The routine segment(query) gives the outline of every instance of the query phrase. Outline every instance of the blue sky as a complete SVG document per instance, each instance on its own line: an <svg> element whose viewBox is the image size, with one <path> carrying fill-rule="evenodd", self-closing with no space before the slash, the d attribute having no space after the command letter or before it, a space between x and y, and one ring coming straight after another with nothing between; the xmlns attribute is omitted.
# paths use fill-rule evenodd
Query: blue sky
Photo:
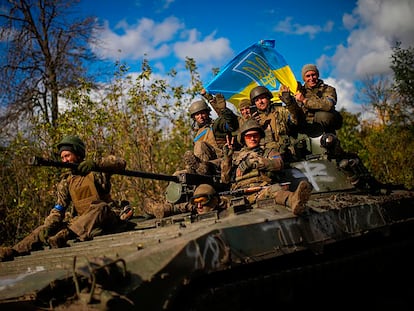
<svg viewBox="0 0 414 311"><path fill-rule="evenodd" d="M173 68L184 72L185 56L195 58L203 82L206 86L212 77L211 68L222 68L237 54L257 41L264 39L276 39L276 50L283 55L298 80L302 80L300 73L303 64L314 63L318 65L323 80L337 88L338 96L338 109L343 107L352 112L359 112L362 108L355 102L356 84L358 80L372 74L389 73L391 47L396 40L401 41L404 48L414 44L414 0L408 0L340 0L284 1L266 0L246 1L222 0L199 1L179 0L98 0L81 0L80 6L82 14L96 16L105 27L100 36L104 46L95 47L96 54L107 60L120 60L125 62L134 70L138 71L143 57L147 58L156 74L161 76Z"/></svg>

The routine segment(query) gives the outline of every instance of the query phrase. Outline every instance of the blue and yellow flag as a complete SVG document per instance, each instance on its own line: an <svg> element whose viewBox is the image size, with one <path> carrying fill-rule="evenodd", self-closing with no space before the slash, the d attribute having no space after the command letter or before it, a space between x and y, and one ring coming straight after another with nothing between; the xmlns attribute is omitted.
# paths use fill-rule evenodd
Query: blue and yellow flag
<svg viewBox="0 0 414 311"><path fill-rule="evenodd" d="M280 84L288 86L293 94L297 89L297 81L291 69L281 54L274 49L275 45L275 40L261 40L240 53L227 64L205 88L209 94L214 94L221 93L230 102L238 108L238 104L242 99L249 98L250 90L259 85L267 87L274 95L273 101L280 101L279 96L279 92Z"/></svg>

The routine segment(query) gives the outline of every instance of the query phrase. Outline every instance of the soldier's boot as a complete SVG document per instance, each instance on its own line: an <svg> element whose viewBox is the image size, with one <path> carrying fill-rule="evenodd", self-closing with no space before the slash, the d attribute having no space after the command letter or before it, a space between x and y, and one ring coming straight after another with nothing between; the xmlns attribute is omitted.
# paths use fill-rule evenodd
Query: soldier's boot
<svg viewBox="0 0 414 311"><path fill-rule="evenodd" d="M183 157L184 159L186 172L190 173L191 174L208 175L212 175L214 171L214 165L208 161L204 161L202 160L198 157L191 151L186 151Z"/></svg>
<svg viewBox="0 0 414 311"><path fill-rule="evenodd" d="M10 261L14 260L14 257L18 256L18 254L16 250L15 250L11 247L0 247L0 262Z"/></svg>
<svg viewBox="0 0 414 311"><path fill-rule="evenodd" d="M57 234L53 236L48 238L48 243L51 249L57 248L67 247L69 246L67 243L68 240L74 237L73 233L68 229L65 228L65 229L60 230Z"/></svg>
<svg viewBox="0 0 414 311"><path fill-rule="evenodd" d="M186 171L191 174L196 174L201 162L201 161L197 156L196 157L192 151L186 151L183 156Z"/></svg>
<svg viewBox="0 0 414 311"><path fill-rule="evenodd" d="M306 209L306 203L309 199L311 195L312 189L312 185L306 181L301 181L298 186L295 192L286 191L284 190L280 190L276 192L275 197L276 203L289 207L295 215L299 215L303 213Z"/></svg>
<svg viewBox="0 0 414 311"><path fill-rule="evenodd" d="M173 214L173 207L171 204L162 202L158 202L150 198L145 198L144 201L144 208L143 208L145 213L152 215L159 219L165 217L169 216Z"/></svg>

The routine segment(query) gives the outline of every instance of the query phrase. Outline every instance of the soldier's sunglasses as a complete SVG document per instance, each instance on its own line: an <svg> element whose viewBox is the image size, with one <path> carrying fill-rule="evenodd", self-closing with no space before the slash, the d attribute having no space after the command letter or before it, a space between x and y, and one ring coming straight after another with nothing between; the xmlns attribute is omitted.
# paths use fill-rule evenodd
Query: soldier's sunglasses
<svg viewBox="0 0 414 311"><path fill-rule="evenodd" d="M258 133L252 133L250 134L245 134L245 139L258 139L260 138L260 134Z"/></svg>
<svg viewBox="0 0 414 311"><path fill-rule="evenodd" d="M193 204L201 204L202 206L206 205L210 202L211 198L210 196L200 196L198 197L192 197L190 201L192 205Z"/></svg>

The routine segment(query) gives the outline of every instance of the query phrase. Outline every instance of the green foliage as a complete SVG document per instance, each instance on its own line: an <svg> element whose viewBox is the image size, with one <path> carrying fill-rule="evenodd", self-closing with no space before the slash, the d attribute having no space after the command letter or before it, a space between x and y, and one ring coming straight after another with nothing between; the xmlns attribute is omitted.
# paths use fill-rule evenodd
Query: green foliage
<svg viewBox="0 0 414 311"><path fill-rule="evenodd" d="M401 48L401 43L397 42L393 49L392 62L391 69L393 70L394 74L395 91L398 93L400 102L400 113L402 117L408 119L411 124L413 124L414 100L414 47L409 47L406 49Z"/></svg>
<svg viewBox="0 0 414 311"><path fill-rule="evenodd" d="M28 138L19 135L5 148L1 155L3 181L0 189L2 200L0 209L1 221L1 237L0 244L12 244L26 235L35 227L42 223L54 204L54 186L59 180L59 168L31 167L27 165L27 155L37 155L58 160L56 145L64 135L73 134L79 135L86 143L87 159L93 160L112 153L127 160L127 169L159 173L172 174L178 169L183 169L182 154L192 147L192 134L187 110L192 99L201 87L195 63L189 62L191 82L188 87L173 85L167 80L155 78L146 60L142 64L142 72L134 79L128 75L128 68L123 64L117 64L117 71L114 75L114 80L107 89L94 90L90 84L80 80L78 87L66 89L64 103L66 109L59 114L58 129L53 129L51 125L34 118L27 121L32 127ZM162 181L113 175L113 198L117 200L127 200L139 208L145 197L149 196L158 199L164 199L163 195L167 185L167 181ZM169 75L174 82L174 70Z"/></svg>
<svg viewBox="0 0 414 311"><path fill-rule="evenodd" d="M26 235L43 221L55 203L55 186L60 178L60 170L56 168L40 167L32 167L27 164L29 157L35 155L58 160L56 145L64 135L73 134L79 135L86 142L87 158L93 160L112 153L123 158L127 161L127 169L149 172L172 174L177 170L183 169L182 156L185 151L192 148L192 132L188 108L203 86L200 80L195 60L188 58L185 65L188 72L189 85L179 85L176 81L176 72L172 69L164 79L155 76L146 60L142 61L141 72L136 76L129 75L129 69L125 64L117 63L113 81L106 87L95 89L86 80L79 80L76 88L67 88L64 93L60 105L65 107L58 115L58 127L54 128L51 124L35 114L25 121L26 126L24 131L18 131L10 137L0 151L1 172L0 195L0 244L12 245ZM381 181L397 184L403 184L410 189L414 188L414 129L392 121L385 126L361 122L359 114L353 114L343 110L344 126L337 132L342 146L346 151L357 153L374 176ZM112 191L114 200L128 200L134 206L141 208L145 197L162 200L168 182L114 175Z"/></svg>
<svg viewBox="0 0 414 311"><path fill-rule="evenodd" d="M374 129L364 138L365 152L365 157L368 158L367 165L371 172L382 182L396 184L401 184L410 189L414 189L414 156L414 128L404 128L393 125L378 130Z"/></svg>

